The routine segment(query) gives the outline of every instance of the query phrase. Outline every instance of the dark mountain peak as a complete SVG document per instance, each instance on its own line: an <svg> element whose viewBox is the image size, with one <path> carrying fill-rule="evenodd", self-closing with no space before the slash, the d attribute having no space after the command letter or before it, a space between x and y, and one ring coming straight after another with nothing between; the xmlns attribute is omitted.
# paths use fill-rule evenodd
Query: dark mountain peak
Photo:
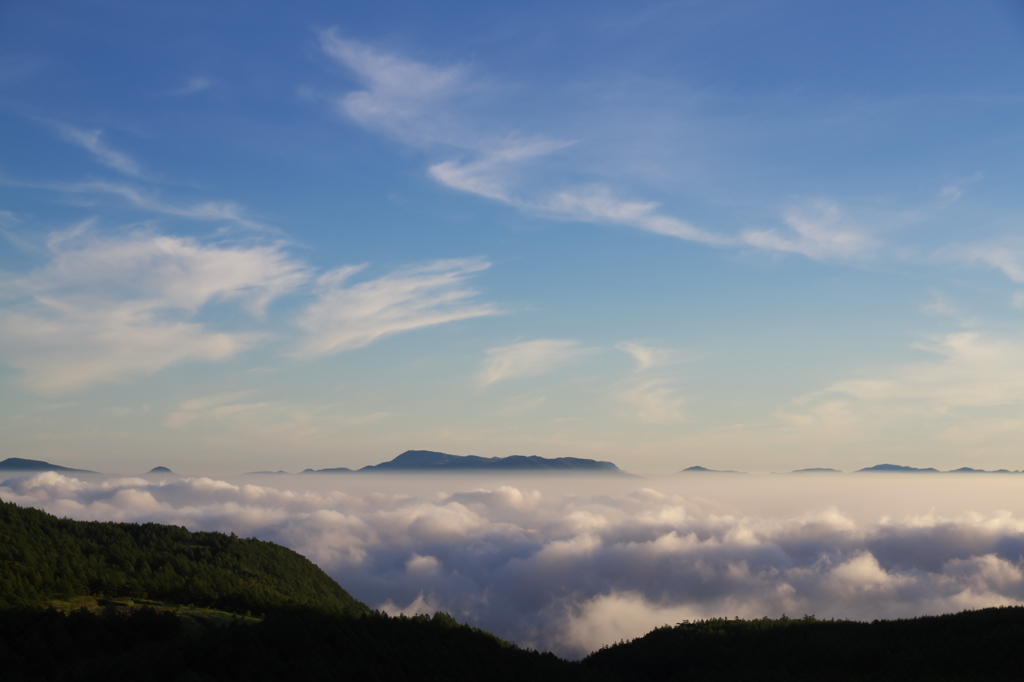
<svg viewBox="0 0 1024 682"><path fill-rule="evenodd" d="M300 473L305 474L319 474L323 473L328 474L337 474L352 473L354 470L344 467L338 467L334 468L328 468L317 470L310 468L305 469ZM256 473L276 473L274 472L253 472ZM277 472L278 473L287 473L282 471Z"/></svg>
<svg viewBox="0 0 1024 682"><path fill-rule="evenodd" d="M574 471L621 472L616 465L610 462L571 457L549 458L537 456L514 455L505 457L483 457L472 455L462 456L432 451L418 450L409 450L399 455L390 461L364 467L358 471L368 472L379 471L477 471L490 470L513 471Z"/></svg>
<svg viewBox="0 0 1024 682"><path fill-rule="evenodd" d="M97 473L92 471L66 467L49 463L44 461L11 457L0 462L0 471L58 471L85 473Z"/></svg>
<svg viewBox="0 0 1024 682"><path fill-rule="evenodd" d="M938 470L934 468L917 468L908 466L889 464L881 464L861 469L855 473L868 472L866 473L877 472L908 473L938 473Z"/></svg>
<svg viewBox="0 0 1024 682"><path fill-rule="evenodd" d="M731 470L716 470L697 465L683 469L678 473L682 474L687 473L720 473L737 474L742 472Z"/></svg>
<svg viewBox="0 0 1024 682"><path fill-rule="evenodd" d="M153 474L173 474L173 471L167 467L163 466L156 466L146 473Z"/></svg>
<svg viewBox="0 0 1024 682"><path fill-rule="evenodd" d="M399 455L389 462L376 465L379 467L388 464L409 468L415 468L441 466L464 460L475 463L483 463L487 459L476 456L457 456L435 451L415 450L408 450Z"/></svg>
<svg viewBox="0 0 1024 682"><path fill-rule="evenodd" d="M962 467L957 469L949 471L945 473L1016 473L1005 469L991 470L987 470L977 469L969 467Z"/></svg>

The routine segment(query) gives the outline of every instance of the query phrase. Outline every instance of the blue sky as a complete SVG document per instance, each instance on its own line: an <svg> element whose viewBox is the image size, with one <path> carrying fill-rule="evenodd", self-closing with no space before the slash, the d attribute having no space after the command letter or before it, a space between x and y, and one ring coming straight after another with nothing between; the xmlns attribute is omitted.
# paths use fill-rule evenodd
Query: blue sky
<svg viewBox="0 0 1024 682"><path fill-rule="evenodd" d="M529 454L607 458L634 472L671 472L692 464L763 472L824 465L849 470L885 461L922 466L1018 469L1024 418L1024 232L1019 188L1024 186L1024 10L1019 2L840 2L516 3L251 4L12 1L0 5L0 425L5 453L109 471L142 471L160 462L177 470L222 472L370 464L411 448L484 455Z"/></svg>

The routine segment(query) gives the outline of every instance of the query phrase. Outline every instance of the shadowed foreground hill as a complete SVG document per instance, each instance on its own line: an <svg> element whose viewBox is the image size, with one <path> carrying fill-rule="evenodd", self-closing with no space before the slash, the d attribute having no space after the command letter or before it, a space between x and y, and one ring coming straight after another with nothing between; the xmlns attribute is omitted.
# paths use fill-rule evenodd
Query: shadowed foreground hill
<svg viewBox="0 0 1024 682"><path fill-rule="evenodd" d="M273 543L218 533L190 532L184 528L150 523L144 524L76 521L57 518L44 512L0 501L0 563L4 568L0 576L0 607L39 605L51 600L82 596L145 598L242 612L263 613L283 609L307 608L333 614L356 615L369 611L313 563L293 551Z"/></svg>
<svg viewBox="0 0 1024 682"><path fill-rule="evenodd" d="M764 681L803 680L855 681L883 680L1024 680L1024 667L1017 652L1024 637L1024 607L1002 607L942 616L872 622L822 621L809 616L801 619L710 620L659 628L641 638L601 649L583 660L584 667L624 682L655 682L675 680L755 680Z"/></svg>
<svg viewBox="0 0 1024 682"><path fill-rule="evenodd" d="M0 668L4 682L35 680L407 680L593 680L578 664L517 647L483 631L459 624L448 615L392 618L367 609L303 556L272 543L214 533L194 533L174 526L72 521L0 501Z"/></svg>

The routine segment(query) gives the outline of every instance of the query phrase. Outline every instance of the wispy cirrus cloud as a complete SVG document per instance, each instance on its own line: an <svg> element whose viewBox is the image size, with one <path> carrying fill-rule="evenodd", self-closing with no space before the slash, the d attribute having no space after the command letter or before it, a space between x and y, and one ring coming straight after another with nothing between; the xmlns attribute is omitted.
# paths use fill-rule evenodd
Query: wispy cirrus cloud
<svg viewBox="0 0 1024 682"><path fill-rule="evenodd" d="M161 214L203 221L225 221L248 229L265 230L265 226L245 216L243 208L234 202L226 201L210 201L189 205L182 205L162 200L150 193L144 192L130 185L101 181L78 182L49 187L61 191L90 194L105 194L118 196L130 204L139 208Z"/></svg>
<svg viewBox="0 0 1024 682"><path fill-rule="evenodd" d="M83 225L77 229L51 235L47 244L51 262L25 275L5 277L9 303L0 309L0 351L8 363L22 372L22 382L31 390L46 394L62 394L95 383L151 374L173 364L188 360L223 360L254 344L256 334L216 332L192 318L206 305L216 301L238 301L256 317L262 316L269 302L298 288L309 278L305 265L289 257L279 246L221 246L145 232L134 233L122 238L100 238Z"/></svg>
<svg viewBox="0 0 1024 682"><path fill-rule="evenodd" d="M339 38L335 30L320 33L322 50L355 73L367 84L367 89L350 92L337 100L337 108L342 114L367 127L376 129L413 145L454 145L470 152L472 159L448 159L431 165L427 173L439 183L456 190L498 201L528 212L564 220L617 224L668 236L713 245L732 244L732 239L698 228L681 219L658 212L658 202L623 200L608 186L570 187L533 196L524 192L517 180L518 167L525 162L535 161L572 145L576 142L534 136L523 138L512 131L497 133L477 130L452 108L459 96L478 89L464 66L439 67L383 52L356 41Z"/></svg>
<svg viewBox="0 0 1024 682"><path fill-rule="evenodd" d="M548 372L563 364L593 352L593 349L583 347L579 341L568 339L539 339L489 349L476 379L482 388L509 379L537 376Z"/></svg>
<svg viewBox="0 0 1024 682"><path fill-rule="evenodd" d="M209 89L215 85L215 80L204 76L193 76L187 80L185 84L178 88L169 91L165 94L172 96L186 96L198 93Z"/></svg>
<svg viewBox="0 0 1024 682"><path fill-rule="evenodd" d="M366 89L351 92L337 99L335 104L339 112L368 127L381 130L404 141L415 144L442 142L453 145L467 134L455 132L458 126L445 109L443 104L471 87L467 69L461 66L438 67L407 59L375 49L358 41L341 38L334 28L319 33L321 47L325 53L351 70L365 83Z"/></svg>
<svg viewBox="0 0 1024 682"><path fill-rule="evenodd" d="M285 439L291 446L302 443L322 442L325 433L335 433L341 429L377 421L391 415L390 411L354 412L336 404L311 404L295 403L278 400L254 400L255 389L197 397L183 401L165 417L164 427L179 430L201 422L207 427L218 425L227 429L209 428L204 437L209 440L220 440L237 443L239 429L250 437L255 436L265 442L269 439Z"/></svg>
<svg viewBox="0 0 1024 682"><path fill-rule="evenodd" d="M797 253L816 260L853 258L862 256L878 246L877 242L864 231L844 223L842 213L836 205L826 202L816 201L807 206L791 209L782 216L789 229L785 232L774 229L759 231L746 231L741 238L746 244L767 250Z"/></svg>
<svg viewBox="0 0 1024 682"><path fill-rule="evenodd" d="M342 267L315 278L315 270L286 252L284 244L214 244L142 230L118 237L99 236L88 221L70 230L51 234L46 245L47 264L22 275L0 273L4 292L0 304L0 358L20 371L22 383L32 391L50 395L66 393L98 382L115 381L149 375L181 361L222 361L254 345L265 335L260 332L216 331L197 317L212 303L237 303L259 323L265 323L270 302L291 294L311 292L315 299L298 315L297 324L303 333L295 342L298 357L313 358L363 347L386 336L451 322L502 313L495 304L480 302L467 280L490 266L482 259L441 260L403 267L376 279L349 283L365 266ZM187 421L195 410L184 409L177 419Z"/></svg>
<svg viewBox="0 0 1024 682"><path fill-rule="evenodd" d="M305 308L296 321L307 334L297 352L299 357L317 357L363 347L385 336L450 322L498 314L501 310L494 304L476 302L477 292L466 284L469 278L491 266L485 260L473 258L435 261L421 265L405 267L375 279L349 284L349 280L364 269L365 265L339 268L319 277L316 282L316 300Z"/></svg>
<svg viewBox="0 0 1024 682"><path fill-rule="evenodd" d="M615 348L631 356L637 362L636 371L640 372L667 364L673 361L675 354L672 350L655 347L631 341L623 341L615 344Z"/></svg>
<svg viewBox="0 0 1024 682"><path fill-rule="evenodd" d="M650 378L642 380L629 382L617 386L617 396L620 401L629 407L633 415L639 422L647 424L671 424L686 421L684 406L686 402L669 380L660 378Z"/></svg>
<svg viewBox="0 0 1024 682"><path fill-rule="evenodd" d="M901 452L902 439L891 435L905 429L918 434L913 437L917 447L926 449L944 458L982 453L987 457L1015 457L1015 448L1006 446L1008 434L1024 433L1024 419L1020 416L1024 403L1024 346L1018 338L1007 338L977 331L958 331L913 346L931 356L917 362L890 365L862 375L833 382L822 390L799 398L776 415L802 434L813 434L818 441L834 445L869 442Z"/></svg>
<svg viewBox="0 0 1024 682"><path fill-rule="evenodd" d="M105 142L101 130L85 130L63 123L55 123L56 128L64 139L87 150L95 157L97 161L124 174L137 177L142 175L142 171L138 163L126 153L114 149Z"/></svg>
<svg viewBox="0 0 1024 682"><path fill-rule="evenodd" d="M945 258L982 264L1002 272L1008 279L1017 284L1024 284L1024 240L1016 239L1003 239L982 244L970 245L963 245L947 248L939 253Z"/></svg>
<svg viewBox="0 0 1024 682"><path fill-rule="evenodd" d="M853 379L836 382L828 388L828 392L848 395L863 401L910 405L942 413L955 408L1024 404L1024 349L1019 340L1004 339L974 331L947 334L928 344L915 344L916 348L938 356L938 360L890 368L884 374L884 378Z"/></svg>
<svg viewBox="0 0 1024 682"><path fill-rule="evenodd" d="M227 201L207 201L194 204L181 204L161 199L156 193L144 191L131 184L98 180L66 183L49 183L29 182L14 180L0 176L0 185L37 189L54 192L83 195L112 195L120 198L129 204L143 210L162 215L178 217L207 222L227 222L243 228L259 231L272 231L274 230L246 216L244 208L235 202Z"/></svg>

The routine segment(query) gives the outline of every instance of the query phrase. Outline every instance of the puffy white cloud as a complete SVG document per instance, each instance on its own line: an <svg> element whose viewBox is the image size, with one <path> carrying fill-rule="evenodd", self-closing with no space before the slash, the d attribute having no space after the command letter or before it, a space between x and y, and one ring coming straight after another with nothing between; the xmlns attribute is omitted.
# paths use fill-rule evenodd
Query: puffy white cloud
<svg viewBox="0 0 1024 682"><path fill-rule="evenodd" d="M365 266L351 266L337 269L317 279L317 300L308 306L299 317L297 323L308 334L297 353L303 357L315 357L363 347L384 336L449 322L498 314L499 310L495 305L473 302L477 292L465 284L469 277L489 267L489 263L479 259L438 260L422 265L402 268L379 278L348 285L347 281Z"/></svg>
<svg viewBox="0 0 1024 682"><path fill-rule="evenodd" d="M578 341L566 339L539 339L489 349L485 360L477 377L479 384L484 387L508 379L535 376L545 373L564 363L591 352L591 349L581 347Z"/></svg>
<svg viewBox="0 0 1024 682"><path fill-rule="evenodd" d="M441 609L520 643L572 655L679 620L709 617L803 615L864 619L910 616L1024 601L1024 511L1013 486L984 488L982 479L970 479L989 511L891 515L895 508L911 499L921 508L961 499L947 494L966 485L943 477L891 479L881 495L872 477L811 478L765 477L755 481L730 483L679 478L637 482L548 478L521 479L515 486L471 478L416 480L374 475L265 477L236 481L160 477L84 480L50 472L0 482L0 498L81 519L153 521L255 536L287 545L311 558L363 602L394 612L425 612ZM798 506L795 486L807 486L818 500L835 497L841 506L780 510L779 500ZM746 510L708 498L718 495L743 501Z"/></svg>
<svg viewBox="0 0 1024 682"><path fill-rule="evenodd" d="M53 234L48 242L50 262L22 277L7 277L9 303L0 312L0 351L8 363L22 371L22 380L30 389L47 394L61 394L94 383L150 374L183 360L222 360L255 343L255 334L214 332L191 318L209 302L238 300L255 316L261 316L269 302L297 288L308 279L305 266L276 246L225 246L205 244L189 239L138 231L123 238L101 238L91 233L86 225L70 232Z"/></svg>

